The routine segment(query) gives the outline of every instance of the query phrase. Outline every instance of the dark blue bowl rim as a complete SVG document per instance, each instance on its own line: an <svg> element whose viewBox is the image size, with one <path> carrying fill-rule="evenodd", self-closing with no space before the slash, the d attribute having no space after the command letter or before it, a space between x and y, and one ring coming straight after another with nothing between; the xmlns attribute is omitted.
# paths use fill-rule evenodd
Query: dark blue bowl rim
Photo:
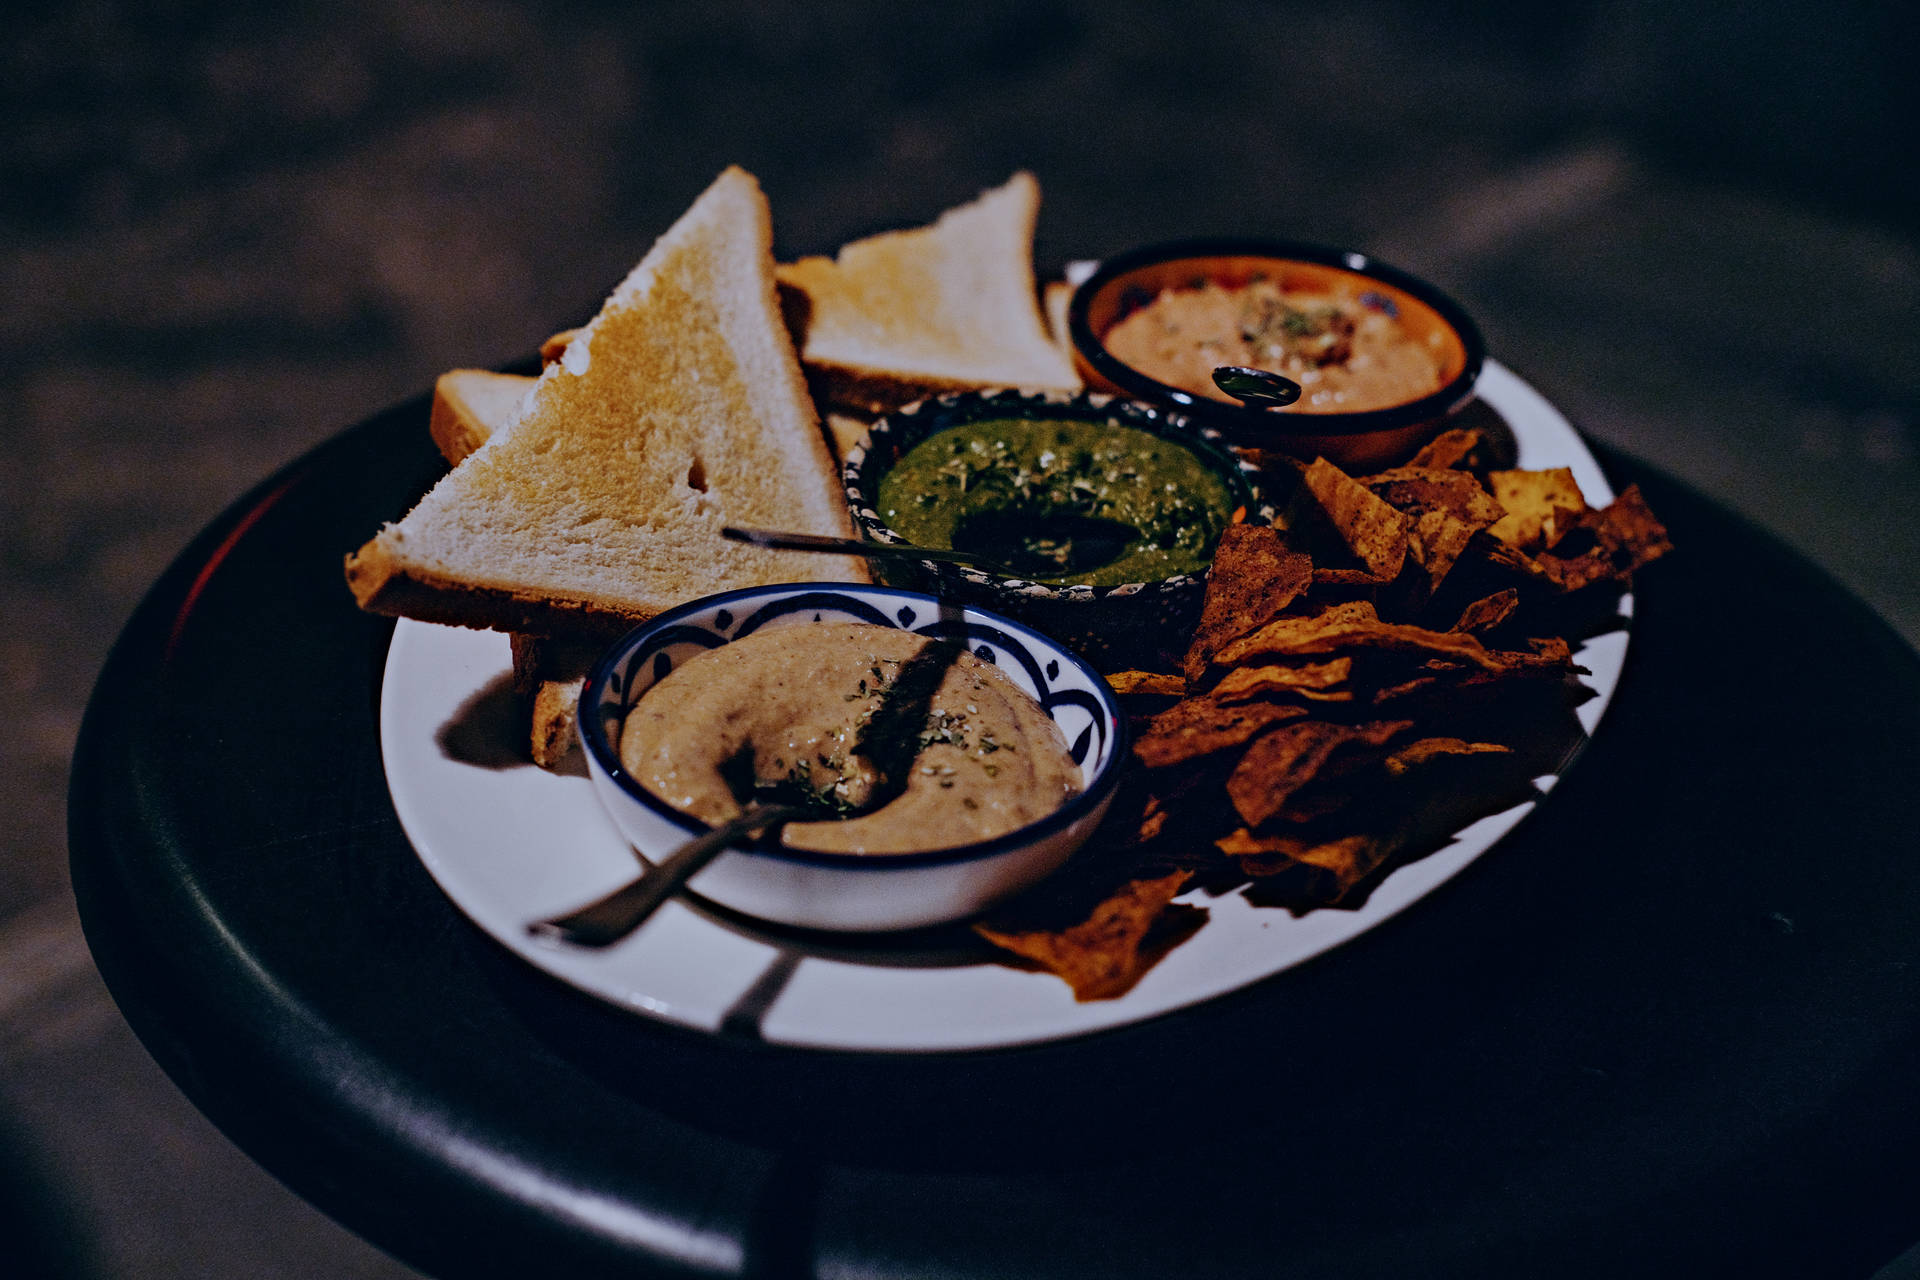
<svg viewBox="0 0 1920 1280"><path fill-rule="evenodd" d="M1251 237L1214 237L1179 240L1148 245L1108 258L1073 292L1068 311L1068 328L1073 347L1098 373L1130 394L1150 401L1169 403L1244 445L1255 446L1297 436L1337 436L1367 434L1434 421L1451 413L1470 400L1487 355L1481 331L1462 306L1430 282L1360 251L1317 244ZM1372 277L1400 289L1432 307L1460 335L1466 358L1461 373L1433 393L1405 404L1356 413L1314 414L1270 413L1210 399L1155 380L1114 357L1092 331L1088 316L1093 296L1117 278L1142 267L1179 260L1230 256L1290 259L1344 269Z"/></svg>
<svg viewBox="0 0 1920 1280"><path fill-rule="evenodd" d="M1028 626L977 606L964 604L957 606L1038 645L1089 676L1108 723L1113 745L1106 766L1097 772L1091 785L1046 817L988 841L919 853L847 854L783 848L732 848L733 853L831 869L879 872L987 859L1050 836L1090 814L1116 790L1131 747L1128 724L1110 687L1095 669L1064 646ZM656 798L625 770L612 743L606 739L600 717L587 709L597 706L611 674L624 657L656 633L700 612L740 600L796 591L843 591L940 608L943 602L931 595L868 583L801 582L748 587L702 597L666 611L631 631L599 658L583 687L575 715L580 737L593 759L622 792L695 838L713 828Z"/></svg>
<svg viewBox="0 0 1920 1280"><path fill-rule="evenodd" d="M875 420L857 459L850 458L841 469L850 517L872 540L909 545L877 512L880 473L876 473L871 446L876 436L901 437L895 459L921 440L943 429L994 416L1010 405L1053 410L1061 417L1079 420L1119 417L1124 425L1171 440L1194 453L1245 498L1245 522L1259 524L1271 523L1275 512L1259 482L1259 469L1231 449L1223 432L1180 409L1162 403L1086 390L1069 394L1008 389L955 392L910 404ZM939 578L981 580L997 591L1019 591L1029 599L1056 601L1096 600L1174 584L1205 583L1210 566L1161 579L1094 587L1033 582L932 560L919 562Z"/></svg>

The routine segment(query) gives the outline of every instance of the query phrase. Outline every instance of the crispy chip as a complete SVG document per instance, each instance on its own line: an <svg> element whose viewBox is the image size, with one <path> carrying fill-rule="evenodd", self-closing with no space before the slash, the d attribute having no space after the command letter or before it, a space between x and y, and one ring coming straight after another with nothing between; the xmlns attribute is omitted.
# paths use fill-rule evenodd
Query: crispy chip
<svg viewBox="0 0 1920 1280"><path fill-rule="evenodd" d="M1291 835L1256 835L1243 828L1215 842L1221 851L1239 859L1241 867L1250 877L1263 878L1304 870L1311 895L1324 902L1334 903L1381 865L1392 850L1392 842L1384 836L1367 832L1317 839Z"/></svg>
<svg viewBox="0 0 1920 1280"><path fill-rule="evenodd" d="M1353 589L1377 588L1391 582L1393 578L1385 577L1363 568L1339 568L1317 567L1313 571L1313 587L1325 589L1322 598L1329 598L1337 593L1349 595L1354 594ZM1364 590L1361 594L1372 594Z"/></svg>
<svg viewBox="0 0 1920 1280"><path fill-rule="evenodd" d="M1113 998L1128 991L1157 957L1142 947L1153 928L1192 873L1182 870L1158 878L1131 880L1095 907L1087 919L1066 929L1007 932L981 922L974 926L977 933L997 946L1036 963L1065 980L1079 1001Z"/></svg>
<svg viewBox="0 0 1920 1280"><path fill-rule="evenodd" d="M1475 528L1491 526L1505 514L1503 509L1472 474L1460 471L1418 467L1404 467L1363 477L1360 482L1394 508L1410 515L1443 512Z"/></svg>
<svg viewBox="0 0 1920 1280"><path fill-rule="evenodd" d="M1301 480L1350 553L1378 580L1390 581L1398 575L1406 555L1410 519L1322 457L1305 469Z"/></svg>
<svg viewBox="0 0 1920 1280"><path fill-rule="evenodd" d="M1384 765L1389 774L1400 776L1438 757L1494 753L1511 753L1511 748L1502 744L1468 741L1451 737L1430 737L1418 740L1394 751L1385 758Z"/></svg>
<svg viewBox="0 0 1920 1280"><path fill-rule="evenodd" d="M1605 509L1581 513L1571 519L1569 526L1552 548L1535 555L1534 560L1561 589L1571 592L1600 581L1626 583L1634 571L1672 550L1664 525L1654 516L1634 484Z"/></svg>
<svg viewBox="0 0 1920 1280"><path fill-rule="evenodd" d="M1380 621L1373 606L1365 602L1352 602L1334 607L1312 618L1281 618L1221 650L1215 657L1215 663L1228 665L1262 657L1273 658L1330 655L1359 648L1452 656L1481 666L1494 666L1484 646L1473 636Z"/></svg>
<svg viewBox="0 0 1920 1280"><path fill-rule="evenodd" d="M1116 695L1123 697L1137 694L1182 697L1186 691L1186 681L1179 675L1133 670L1106 674L1104 678Z"/></svg>
<svg viewBox="0 0 1920 1280"><path fill-rule="evenodd" d="M1296 705L1267 702L1225 707L1207 697L1191 698L1151 718L1134 744L1135 756L1149 768L1163 768L1190 761L1243 744L1273 725L1305 715L1304 709Z"/></svg>
<svg viewBox="0 0 1920 1280"><path fill-rule="evenodd" d="M1254 741L1228 778L1226 788L1231 803L1249 827L1257 827L1280 812L1292 794L1313 780L1335 753L1366 747L1381 747L1413 726L1411 720L1384 721L1350 725L1311 720L1276 728Z"/></svg>
<svg viewBox="0 0 1920 1280"><path fill-rule="evenodd" d="M1517 590L1508 588L1468 604L1451 630L1482 635L1492 630L1512 616L1518 604L1519 594Z"/></svg>
<svg viewBox="0 0 1920 1280"><path fill-rule="evenodd" d="M1279 532L1270 526L1230 525L1222 534L1214 554L1202 614L1183 665L1189 680L1198 680L1216 649L1278 617L1311 584L1312 564L1306 555L1287 549Z"/></svg>
<svg viewBox="0 0 1920 1280"><path fill-rule="evenodd" d="M1348 680L1352 667L1352 657L1342 656L1327 661L1238 667L1227 673L1215 686L1210 695L1214 700L1224 703L1246 701L1256 697L1294 693L1312 700L1345 701L1351 698L1351 692L1337 688Z"/></svg>
<svg viewBox="0 0 1920 1280"><path fill-rule="evenodd" d="M1560 636L1531 639L1532 651L1504 650L1487 652L1487 664L1474 668L1444 661L1428 661L1415 676L1395 684L1382 686L1373 692L1372 701L1376 707L1401 702L1407 699L1444 693L1464 700L1481 695L1497 686L1514 680L1543 681L1564 681L1588 671L1572 663L1570 646Z"/></svg>
<svg viewBox="0 0 1920 1280"><path fill-rule="evenodd" d="M1455 469L1467 467L1476 459L1484 444L1482 432L1471 429L1452 429L1442 433L1420 449L1409 462L1410 467L1432 469Z"/></svg>
<svg viewBox="0 0 1920 1280"><path fill-rule="evenodd" d="M1490 527L1494 537L1522 551L1536 551L1556 541L1569 516L1587 510L1587 504L1569 468L1556 468L1548 470L1512 470L1491 472L1488 477L1495 497L1506 514Z"/></svg>
<svg viewBox="0 0 1920 1280"><path fill-rule="evenodd" d="M1435 510L1421 513L1416 517L1410 540L1410 550L1428 576L1428 596L1438 590L1441 583L1473 541L1478 528L1446 511Z"/></svg>

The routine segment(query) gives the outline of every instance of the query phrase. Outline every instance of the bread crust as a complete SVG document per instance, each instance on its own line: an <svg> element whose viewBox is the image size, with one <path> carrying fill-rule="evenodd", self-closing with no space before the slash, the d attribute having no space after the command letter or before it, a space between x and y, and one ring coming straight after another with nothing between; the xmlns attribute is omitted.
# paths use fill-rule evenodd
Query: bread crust
<svg viewBox="0 0 1920 1280"><path fill-rule="evenodd" d="M888 414L916 401L942 395L981 390L991 385L977 380L945 378L933 375L902 373L815 360L808 367L809 380L817 402L873 416ZM1055 390L1060 389L1049 384L1031 390Z"/></svg>
<svg viewBox="0 0 1920 1280"><path fill-rule="evenodd" d="M947 211L930 226L879 234L844 246L835 257L805 257L777 268L789 327L793 330L817 402L878 414L930 396L997 385L1049 390L1079 390L1080 384L1072 359L1049 330L1033 280L1032 244L1039 204L1038 183L1024 171L970 203Z"/></svg>
<svg viewBox="0 0 1920 1280"><path fill-rule="evenodd" d="M660 240L537 383L507 430L495 429L407 514L345 559L346 580L363 609L444 623L544 635L612 637L705 589L797 578L866 580L864 562L831 557L759 568L755 556L798 556L739 549L706 528L720 518L701 500L711 482L762 515L744 523L776 523L850 538L852 527L831 455L781 313L773 273L771 217L756 181L737 167L726 170ZM485 524L488 538L528 529L527 519L544 522L540 556L497 571L470 531ZM434 438L454 455L496 424L464 420L451 406ZM687 570L662 531L687 536L712 533L713 563ZM621 535L623 542L601 541L584 563L572 557L585 529Z"/></svg>
<svg viewBox="0 0 1920 1280"><path fill-rule="evenodd" d="M557 769L571 753L577 741L577 707L584 683L583 679L540 681L531 700L529 749L534 763L545 769Z"/></svg>
<svg viewBox="0 0 1920 1280"><path fill-rule="evenodd" d="M479 585L434 573L395 555L385 541L390 535L385 531L345 558L345 578L359 606L370 612L444 624L547 636L604 639L607 644L659 612L611 609L597 602L551 594L526 593Z"/></svg>
<svg viewBox="0 0 1920 1280"><path fill-rule="evenodd" d="M534 386L536 378L475 369L455 369L441 375L436 381L430 410L429 433L445 459L455 466L510 422L489 401L502 390L521 397ZM492 396L480 394L484 387Z"/></svg>

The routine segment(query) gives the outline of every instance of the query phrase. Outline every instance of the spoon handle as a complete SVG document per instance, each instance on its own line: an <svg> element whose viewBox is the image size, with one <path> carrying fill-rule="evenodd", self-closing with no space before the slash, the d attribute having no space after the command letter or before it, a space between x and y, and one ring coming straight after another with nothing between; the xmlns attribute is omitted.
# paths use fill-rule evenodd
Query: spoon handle
<svg viewBox="0 0 1920 1280"><path fill-rule="evenodd" d="M813 814L805 805L750 805L737 817L684 844L631 881L604 896L569 913L530 924L527 931L535 937L587 947L605 947L629 935L688 880L737 839L760 830Z"/></svg>
<svg viewBox="0 0 1920 1280"><path fill-rule="evenodd" d="M943 561L969 565L1007 576L1016 576L1012 570L990 559L969 553L940 548L879 543L817 535L733 526L725 526L720 533L731 540L772 549L826 552L870 558L896 558Z"/></svg>

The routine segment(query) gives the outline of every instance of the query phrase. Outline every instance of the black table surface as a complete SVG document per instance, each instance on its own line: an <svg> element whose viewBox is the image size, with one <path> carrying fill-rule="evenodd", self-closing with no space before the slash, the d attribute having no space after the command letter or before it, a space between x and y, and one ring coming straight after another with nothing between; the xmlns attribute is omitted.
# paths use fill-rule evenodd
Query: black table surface
<svg viewBox="0 0 1920 1280"><path fill-rule="evenodd" d="M411 851L387 797L375 718L390 623L356 611L341 578L341 556L407 508L438 472L421 399L349 430L266 482L207 529L156 585L123 634L93 694L75 760L69 813L73 880L97 965L140 1038L194 1102L265 1167L354 1230L430 1274L906 1276L1867 1275L1920 1237L1920 884L1908 785L1920 730L1920 660L1878 619L1790 550L1660 474L1603 452L1614 482L1639 481L1679 549L1640 577L1627 670L1595 740L1532 816L1477 864L1412 909L1327 955L1196 1010L1061 1044L973 1054L871 1055L794 1050L679 1031L622 1013L550 980L490 942L441 895Z"/></svg>

